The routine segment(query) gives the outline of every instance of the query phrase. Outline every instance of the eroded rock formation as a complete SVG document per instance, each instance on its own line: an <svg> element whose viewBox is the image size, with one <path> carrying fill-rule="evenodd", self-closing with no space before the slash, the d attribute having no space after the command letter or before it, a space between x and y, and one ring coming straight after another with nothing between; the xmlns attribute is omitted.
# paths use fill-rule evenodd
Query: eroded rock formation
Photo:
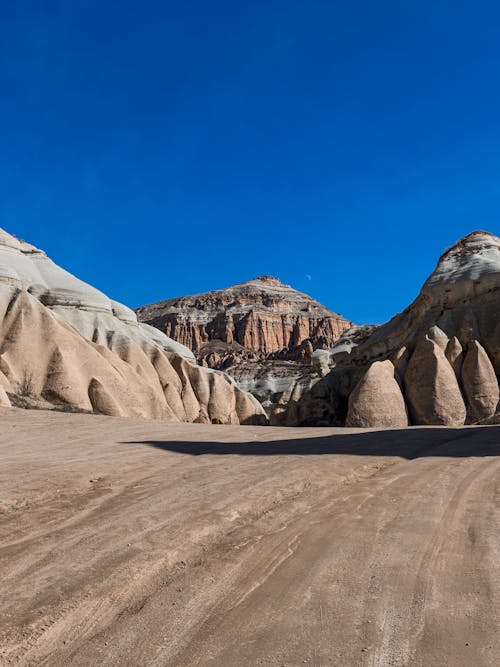
<svg viewBox="0 0 500 667"><path fill-rule="evenodd" d="M42 251L0 230L0 397L2 406L11 403L25 407L54 407L98 412L111 415L182 421L198 421L218 423L261 423L265 421L263 409L255 398L239 389L231 378L219 372L199 367L191 351L148 325L138 323L135 313L55 265Z"/></svg>
<svg viewBox="0 0 500 667"><path fill-rule="evenodd" d="M167 335L197 353L210 341L221 341L229 345L235 343L245 349L266 355L286 350L292 354L305 341L310 341L313 349L320 346L333 344L353 324L341 316L327 309L310 297L293 289L270 276L264 276L224 289L197 295L171 299L136 309L139 320L155 326Z"/></svg>
<svg viewBox="0 0 500 667"><path fill-rule="evenodd" d="M484 348L476 339L468 343L466 352L461 371L462 381L471 420L480 420L489 418L495 414L499 401L499 387L494 368Z"/></svg>
<svg viewBox="0 0 500 667"><path fill-rule="evenodd" d="M351 323L268 276L225 290L139 308L140 317L156 326L138 322L135 313L57 267L40 251L0 230L0 405L48 406L158 419L224 423L265 422L262 406L246 390L263 399L272 424L403 427L408 424L457 426L467 423L490 423L498 420L500 360L500 238L485 232L473 232L444 253L414 303L383 326L349 327ZM218 371L198 366L192 351L167 337L157 326L189 342L206 365L227 369L237 381Z"/></svg>
<svg viewBox="0 0 500 667"><path fill-rule="evenodd" d="M310 297L293 289L270 276L262 276L253 280L224 289L202 294L167 300L137 309L138 319L153 326L193 350L200 365L225 371L232 376L240 387L256 396L268 412L272 412L279 397L294 389L296 381L315 365L314 350L329 349L353 323L329 310Z"/></svg>
<svg viewBox="0 0 500 667"><path fill-rule="evenodd" d="M464 424L466 416L466 407L454 372L444 353L443 349L447 343L441 339L441 345L428 335L418 342L408 364L404 377L404 385L412 419L412 423L419 425L435 425L458 426Z"/></svg>
<svg viewBox="0 0 500 667"><path fill-rule="evenodd" d="M390 359L382 362L374 362L361 379L349 397L349 406L345 425L351 427L408 427L408 419L406 405L399 385L396 379L396 370Z"/></svg>
<svg viewBox="0 0 500 667"><path fill-rule="evenodd" d="M329 373L319 375L311 370L296 380L294 387L280 398L271 415L272 424L301 424L298 415L317 410L317 403L330 405L331 409L321 422L336 425L342 424L379 426L391 420L390 410L379 397L384 394L400 397L395 389L394 380L399 384L411 424L459 425L495 419L499 406L498 378L500 373L500 238L480 230L464 237L442 255L435 270L424 285L418 297L409 307L386 324L376 328L356 328L343 335L329 353ZM383 372L379 362L394 364L395 373L386 365ZM401 406L395 412L402 416Z"/></svg>

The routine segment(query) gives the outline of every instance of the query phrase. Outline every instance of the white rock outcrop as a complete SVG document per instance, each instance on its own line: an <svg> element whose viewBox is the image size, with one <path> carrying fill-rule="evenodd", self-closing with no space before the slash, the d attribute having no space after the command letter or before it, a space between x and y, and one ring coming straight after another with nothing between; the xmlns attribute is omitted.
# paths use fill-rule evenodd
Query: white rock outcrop
<svg viewBox="0 0 500 667"><path fill-rule="evenodd" d="M396 370L395 377L402 389L404 399L409 408L410 424L459 425L490 419L498 408L498 379L500 375L500 238L484 231L475 231L461 239L441 256L435 269L426 281L414 302L384 325L354 329L343 336L330 352L329 372L320 378L298 379L296 384L303 389L300 400L294 390L295 398L289 409L280 404L280 423L298 425L297 417L309 411L314 412L316 403L324 405L326 394L333 409L322 423L336 425L344 423L347 415L349 423L358 409L362 406L363 424L376 426L386 418L386 406L379 405L374 386L383 386L381 369L374 364L391 360ZM373 394L373 412L369 415L367 396ZM376 367L377 373L367 370Z"/></svg>
<svg viewBox="0 0 500 667"><path fill-rule="evenodd" d="M42 251L0 230L0 381L8 400L29 405L55 405L69 409L80 409L115 415L181 421L202 421L218 423L265 423L264 411L256 399L237 388L232 380L222 373L197 366L192 352L155 329L138 322L134 311L110 299L103 293L73 276L50 260ZM1 394L0 403L5 405L5 397Z"/></svg>

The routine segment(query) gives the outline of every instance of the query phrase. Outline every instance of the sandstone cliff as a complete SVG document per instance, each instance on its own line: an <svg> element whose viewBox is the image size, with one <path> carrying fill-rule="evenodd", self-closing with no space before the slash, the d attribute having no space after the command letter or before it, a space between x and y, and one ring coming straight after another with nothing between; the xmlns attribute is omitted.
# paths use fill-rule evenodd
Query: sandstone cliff
<svg viewBox="0 0 500 667"><path fill-rule="evenodd" d="M239 387L253 394L268 412L272 412L278 398L292 388L298 379L309 370L315 349L329 349L353 323L329 310L307 295L297 291L270 276L262 276L226 289L164 301L137 309L138 319L148 323L193 350L199 363L210 368L223 370L233 377Z"/></svg>
<svg viewBox="0 0 500 667"><path fill-rule="evenodd" d="M266 421L262 407L253 397L237 388L231 378L219 372L199 367L191 351L148 325L138 323L135 313L57 266L41 251L0 229L0 404L90 411L113 415L180 421L224 423L261 423Z"/></svg>
<svg viewBox="0 0 500 667"><path fill-rule="evenodd" d="M236 346L232 349L237 353L247 350L262 356L280 352L293 356L300 352L300 346L310 340L311 349L331 345L353 324L341 316L329 310L310 297L293 289L270 276L263 276L225 289L202 294L172 299L141 307L136 311L140 321L153 325L170 337L199 354L209 342L217 341Z"/></svg>
<svg viewBox="0 0 500 667"><path fill-rule="evenodd" d="M272 422L278 424L311 424L311 414L316 424L387 427L406 424L457 425L493 419L499 405L500 345L500 238L486 232L476 231L460 240L442 255L435 270L425 283L417 299L405 310L381 327L352 329L342 337L330 352L321 372L313 368L302 375L289 390L279 397L273 409Z"/></svg>

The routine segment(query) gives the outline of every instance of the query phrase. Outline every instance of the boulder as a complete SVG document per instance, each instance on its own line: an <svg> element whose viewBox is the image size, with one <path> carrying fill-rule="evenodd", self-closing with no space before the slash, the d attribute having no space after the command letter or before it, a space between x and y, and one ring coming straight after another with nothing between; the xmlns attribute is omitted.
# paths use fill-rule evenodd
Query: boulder
<svg viewBox="0 0 500 667"><path fill-rule="evenodd" d="M408 364L404 380L406 396L410 409L410 414L413 424L459 426L464 424L466 417L466 410L464 402L455 374L442 349L436 342L426 337L418 342Z"/></svg>
<svg viewBox="0 0 500 667"><path fill-rule="evenodd" d="M399 385L395 376L395 368L391 361L387 360L382 362L374 362L364 375L350 395L346 425L350 427L373 427L384 428L408 426L408 418L404 399Z"/></svg>
<svg viewBox="0 0 500 667"><path fill-rule="evenodd" d="M471 421L476 421L492 417L496 412L499 401L499 387L493 366L484 348L478 341L474 340L468 344L461 372L464 392Z"/></svg>
<svg viewBox="0 0 500 667"><path fill-rule="evenodd" d="M403 382L404 375L409 361L410 355L409 351L406 346L403 346L389 357L394 366L396 371L396 375L395 376L399 384L402 386Z"/></svg>
<svg viewBox="0 0 500 667"><path fill-rule="evenodd" d="M442 330L439 326L435 325L429 329L427 333L427 337L437 343L438 346L444 351L445 351L449 342L449 338Z"/></svg>
<svg viewBox="0 0 500 667"><path fill-rule="evenodd" d="M461 370L463 359L463 348L456 336L453 336L446 347L445 354L446 357L453 368L458 379L461 374Z"/></svg>

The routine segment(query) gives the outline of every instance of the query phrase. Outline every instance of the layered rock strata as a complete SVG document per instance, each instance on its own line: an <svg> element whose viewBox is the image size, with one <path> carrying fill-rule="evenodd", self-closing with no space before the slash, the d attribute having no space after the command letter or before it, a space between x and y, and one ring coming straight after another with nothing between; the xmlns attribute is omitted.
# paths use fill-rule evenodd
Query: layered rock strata
<svg viewBox="0 0 500 667"><path fill-rule="evenodd" d="M287 394L314 363L313 356L315 350L328 349L339 339L340 335L352 326L351 322L326 308L310 297L293 289L270 276L263 276L222 290L164 301L137 309L138 319L152 325L194 351L199 364L211 368L223 370L235 379L239 387L252 393L263 405L271 414L282 396Z"/></svg>
<svg viewBox="0 0 500 667"><path fill-rule="evenodd" d="M310 341L311 349L331 345L353 324L340 315L329 310L310 297L293 289L270 276L262 276L253 280L224 289L202 294L172 299L141 307L136 311L140 321L153 325L169 336L197 353L210 341L220 341L228 345L235 345L235 353L247 350L266 356L270 354L286 351L291 355L306 341Z"/></svg>
<svg viewBox="0 0 500 667"><path fill-rule="evenodd" d="M154 328L138 322L134 312L73 276L55 264L40 250L0 230L0 404L13 404L25 407L52 407L90 411L113 415L173 421L191 421L219 423L262 423L266 421L264 411L255 398L236 387L234 381L223 373L199 367L191 351Z"/></svg>

